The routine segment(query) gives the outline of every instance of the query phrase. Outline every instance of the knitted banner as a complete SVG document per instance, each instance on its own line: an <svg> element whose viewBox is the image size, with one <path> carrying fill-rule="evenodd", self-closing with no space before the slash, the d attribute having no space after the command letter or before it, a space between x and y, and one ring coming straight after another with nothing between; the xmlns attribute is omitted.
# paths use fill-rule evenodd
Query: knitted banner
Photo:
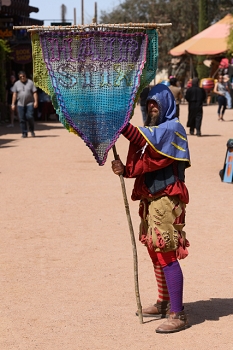
<svg viewBox="0 0 233 350"><path fill-rule="evenodd" d="M140 80L140 86L137 92L135 103L136 103L143 89L152 82L156 75L157 66L158 58L158 40L157 31L154 29L147 29L146 33L148 37L148 45L147 50L146 61Z"/></svg>
<svg viewBox="0 0 233 350"><path fill-rule="evenodd" d="M140 91L154 78L157 66L157 34L155 30L150 31L151 38L146 32L129 33L102 31L74 32L50 30L32 34L34 73L34 83L51 96L52 101L60 120L67 129L80 135L92 152L99 165L104 165L109 149L114 145L122 130L129 121L133 113L135 103ZM143 78L140 83L141 74Z"/></svg>

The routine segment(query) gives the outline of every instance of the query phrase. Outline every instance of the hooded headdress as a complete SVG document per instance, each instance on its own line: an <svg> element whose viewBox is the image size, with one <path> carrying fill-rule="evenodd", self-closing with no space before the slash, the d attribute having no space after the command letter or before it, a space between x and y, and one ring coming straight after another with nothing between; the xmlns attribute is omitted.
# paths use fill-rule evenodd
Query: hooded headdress
<svg viewBox="0 0 233 350"><path fill-rule="evenodd" d="M191 165L190 164L190 156L189 154L187 136L185 130L175 115L176 113L176 104L173 95L168 87L162 84L158 84L150 90L149 94L146 101L153 100L157 102L159 109L159 117L157 126L142 127L138 127L140 132L146 140L157 152L166 156L177 160L184 161L188 162L187 166Z"/></svg>

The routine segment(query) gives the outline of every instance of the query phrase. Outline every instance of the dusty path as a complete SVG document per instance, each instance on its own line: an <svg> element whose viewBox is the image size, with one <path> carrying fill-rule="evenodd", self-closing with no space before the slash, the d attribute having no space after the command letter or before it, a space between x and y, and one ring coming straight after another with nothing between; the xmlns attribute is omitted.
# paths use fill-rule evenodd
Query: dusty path
<svg viewBox="0 0 233 350"><path fill-rule="evenodd" d="M233 266L232 249L233 243L232 186L221 182L218 173L223 165L227 140L233 137L233 110L226 111L226 122L217 122L216 106L204 107L203 137L189 136L192 166L186 173L186 181L189 188L191 200L187 210L187 222L186 229L191 245L189 257L181 263L185 278L185 288L184 299L192 327L185 331L171 335L158 335L154 331L160 321L147 321L142 326L135 315L136 303L134 290L132 249L119 180L111 171L110 163L114 156L110 152L105 167L99 167L89 150L79 138L69 133L58 123L36 124L36 138L21 139L18 125L13 129L0 126L1 163L0 172L1 210L0 278L1 282L0 333L0 350L7 350L171 350L208 350L216 349L233 350L232 330L233 320ZM152 266L144 247L138 243L140 293L142 304L147 305L156 301L156 289ZM138 203L131 202L130 197L133 180L125 180L136 237L139 222L137 211ZM128 148L127 141L121 136L116 145L123 162ZM181 105L181 122L185 125L188 105ZM133 122L136 126L141 124L141 114L137 106Z"/></svg>

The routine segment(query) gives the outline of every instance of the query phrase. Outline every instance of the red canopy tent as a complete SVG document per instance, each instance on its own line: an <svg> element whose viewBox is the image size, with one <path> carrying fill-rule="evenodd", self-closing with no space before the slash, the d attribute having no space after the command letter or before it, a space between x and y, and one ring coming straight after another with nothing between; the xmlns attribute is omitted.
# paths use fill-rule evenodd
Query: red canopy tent
<svg viewBox="0 0 233 350"><path fill-rule="evenodd" d="M180 56L188 53L195 55L216 55L227 51L227 39L229 35L231 25L233 25L233 17L230 13L222 19L196 35L183 43L170 50L170 54L174 56Z"/></svg>

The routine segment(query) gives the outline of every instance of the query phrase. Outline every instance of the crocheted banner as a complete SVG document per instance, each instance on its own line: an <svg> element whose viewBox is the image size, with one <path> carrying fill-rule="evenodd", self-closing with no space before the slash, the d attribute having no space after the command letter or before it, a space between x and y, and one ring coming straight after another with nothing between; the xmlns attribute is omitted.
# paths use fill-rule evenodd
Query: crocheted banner
<svg viewBox="0 0 233 350"><path fill-rule="evenodd" d="M157 65L157 55L153 59L151 53L157 54L157 34L155 30L151 31L152 38L144 32L130 33L99 31L79 32L53 31L44 31L32 34L34 73L34 83L51 96L52 101L60 120L67 129L80 135L87 145L92 151L99 165L103 165L106 160L108 151L115 143L121 132L132 116L136 99L141 90L154 78ZM141 74L143 78L140 85ZM152 42L156 37L156 43ZM148 53L151 58L148 60Z"/></svg>

